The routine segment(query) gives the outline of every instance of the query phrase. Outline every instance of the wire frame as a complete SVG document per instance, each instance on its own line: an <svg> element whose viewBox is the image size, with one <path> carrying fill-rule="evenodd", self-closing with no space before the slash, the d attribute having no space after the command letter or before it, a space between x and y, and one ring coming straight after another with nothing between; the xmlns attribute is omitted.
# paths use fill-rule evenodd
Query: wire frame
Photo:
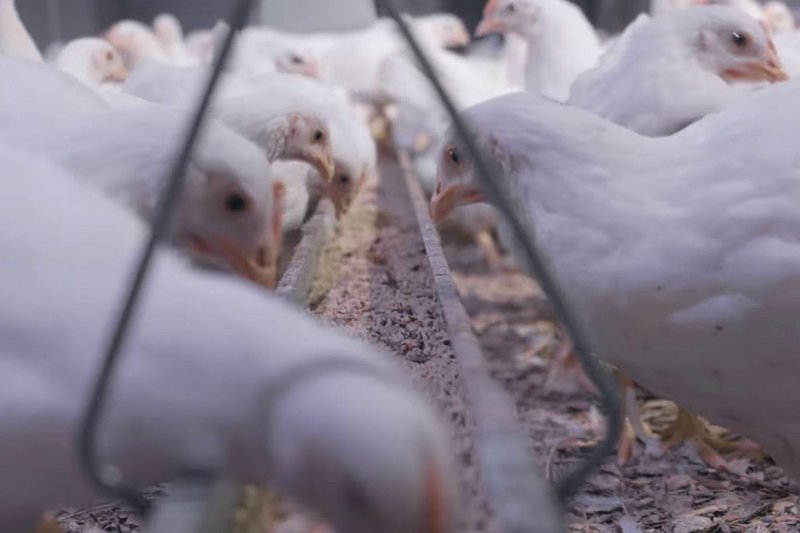
<svg viewBox="0 0 800 533"><path fill-rule="evenodd" d="M97 443L101 417L113 385L115 374L122 356L132 320L137 310L142 290L147 282L156 250L167 234L172 220L176 203L180 195L191 155L202 130L212 98L232 49L237 31L244 27L252 10L254 0L237 0L231 15L228 20L231 27L216 58L201 100L192 118L183 147L173 166L168 183L161 194L156 214L148 239L144 244L138 260L131 274L126 295L121 303L114 327L111 331L95 383L90 395L78 435L79 449L81 464L89 479L100 489L112 496L126 501L139 510L144 510L147 506L136 489L125 481L123 474L117 466L103 463L97 455Z"/></svg>

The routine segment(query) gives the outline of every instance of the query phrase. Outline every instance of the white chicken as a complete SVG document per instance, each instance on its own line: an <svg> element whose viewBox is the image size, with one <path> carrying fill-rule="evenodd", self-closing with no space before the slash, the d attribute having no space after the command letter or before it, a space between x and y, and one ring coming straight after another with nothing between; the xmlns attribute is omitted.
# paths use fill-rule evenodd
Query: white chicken
<svg viewBox="0 0 800 533"><path fill-rule="evenodd" d="M588 113L524 93L501 97L469 109L464 115L497 173L499 184L547 257L553 273L592 341L597 354L652 391L759 442L792 477L800 476L800 456L794 444L800 437L800 422L794 404L798 367L794 349L800 344L800 333L793 319L800 310L800 252L793 228L800 222L800 178L790 134L799 119L798 82L786 82L763 90L724 112L710 116L669 137L647 138ZM484 198L471 158L452 136L443 150L433 211L438 219L457 205Z"/></svg>
<svg viewBox="0 0 800 533"><path fill-rule="evenodd" d="M190 66L200 64L200 59L196 56L185 46L184 42L183 29L180 22L174 15L167 13L162 13L155 18L153 22L153 32L160 43L171 63L183 66Z"/></svg>
<svg viewBox="0 0 800 533"><path fill-rule="evenodd" d="M377 152L375 143L366 124L357 114L347 96L322 82L305 77L277 74L272 74L253 80L258 92L292 98L300 102L313 102L318 112L326 118L331 133L331 143L335 166L335 172L327 193L336 207L338 216L345 213L364 184L377 178Z"/></svg>
<svg viewBox="0 0 800 533"><path fill-rule="evenodd" d="M144 24L133 20L122 20L111 26L104 36L121 55L127 68L131 70L142 61L156 61L170 64L171 59L159 40L150 28Z"/></svg>
<svg viewBox="0 0 800 533"><path fill-rule="evenodd" d="M635 21L604 56L598 66L580 76L572 87L568 104L590 111L642 134L654 136L671 134L708 114L722 110L749 93L754 86L743 82L773 82L787 79L771 39L759 22L735 8L720 6L696 6L650 20L643 14Z"/></svg>
<svg viewBox="0 0 800 533"><path fill-rule="evenodd" d="M69 42L58 53L55 63L59 69L72 75L86 85L92 88L98 88L106 84L116 84L124 82L127 78L128 71L120 55L107 41L96 38L80 38Z"/></svg>
<svg viewBox="0 0 800 533"><path fill-rule="evenodd" d="M455 493L446 439L429 406L420 400L387 355L317 324L305 314L234 279L193 270L163 250L156 255L153 273L144 295L99 432L98 446L101 457L118 465L138 488L171 481L185 471L203 471L240 482L272 485L324 516L337 530L355 533L445 533L451 530ZM133 217L38 154L0 147L0 165L17 179L0 180L0 191L8 203L1 216L0 298L14 304L0 307L0 472L0 531L29 532L44 508L90 504L99 496L79 467L76 436L103 345L145 234L143 226Z"/></svg>
<svg viewBox="0 0 800 533"><path fill-rule="evenodd" d="M333 179L335 171L331 134L325 114L320 111L313 100L305 100L297 95L282 95L260 90L252 93L220 102L215 107L215 115L223 122L262 148L270 162L280 159L304 161L314 166L326 181Z"/></svg>
<svg viewBox="0 0 800 533"><path fill-rule="evenodd" d="M178 206L171 232L171 242L200 261L217 265L222 258L224 266L268 287L274 286L277 280L276 264L280 249L281 222L280 187L274 186L267 161L255 146L220 124L207 125L201 142L192 157L182 198ZM153 221L161 192L168 178L189 118L186 112L164 108L103 111L9 126L0 129L0 137L9 143L42 153L52 158L83 180L130 208L147 221Z"/></svg>
<svg viewBox="0 0 800 533"><path fill-rule="evenodd" d="M302 51L318 62L321 79L370 100L378 92L377 82L380 65L387 57L407 50L405 42L397 31L393 22L389 20L380 20L368 28L345 33L297 34L266 28L253 28L245 30L242 34L237 54L256 62L267 56L273 57L279 52L289 48ZM421 43L431 49L465 45L469 42L469 36L463 24L458 18L448 14L436 14L411 20L412 27Z"/></svg>
<svg viewBox="0 0 800 533"><path fill-rule="evenodd" d="M438 152L448 125L448 117L432 87L430 82L406 55L396 55L386 59L381 67L380 78L383 96L391 103L390 116L392 123L391 133L395 147L412 155L415 170L426 193L430 196L434 191ZM483 71L468 59L454 54L446 50L431 50L428 55L441 81L460 110L494 97L511 92L513 88L487 77ZM490 267L495 268L500 266L501 255L493 238L498 220L493 207L483 204L479 206L464 206L454 211L439 229L453 228L472 237L483 249Z"/></svg>
<svg viewBox="0 0 800 533"><path fill-rule="evenodd" d="M526 39L528 45L525 67L525 90L537 92L559 101L564 101L568 98L571 85L579 75L596 64L602 52L600 42L596 32L579 7L565 0L489 0L485 8L483 18L476 31L476 37L494 33L514 33Z"/></svg>

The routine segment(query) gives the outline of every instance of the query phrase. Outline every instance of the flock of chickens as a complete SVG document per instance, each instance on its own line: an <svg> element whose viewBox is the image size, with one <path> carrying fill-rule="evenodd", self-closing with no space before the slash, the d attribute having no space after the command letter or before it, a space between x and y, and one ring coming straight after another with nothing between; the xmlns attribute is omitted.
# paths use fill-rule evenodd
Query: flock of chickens
<svg viewBox="0 0 800 533"><path fill-rule="evenodd" d="M800 34L785 4L734 0L703 6L689 0L654 0L651 16L641 15L618 36L601 37L577 7L563 0L489 0L476 34L504 33L504 47L480 40L462 54L450 49L470 46L470 36L458 18L444 14L407 20L467 121L517 215L529 225L600 357L649 390L754 439L792 476L800 476L800 418L795 401L800 337L800 158L790 135L800 121L800 85L787 79L800 72ZM381 19L369 28L348 33L298 35L260 27L243 30L189 169L166 249L160 252L102 428L101 454L143 486L171 479L185 471L213 471L245 481L275 485L326 517L338 532L448 532L456 512L454 482L444 429L388 356L320 325L242 278L274 288L285 232L299 228L325 197L343 216L364 184L377 179L377 141L384 120L393 146L411 153L438 222L448 219L472 232L494 266L501 260L497 239L513 253L515 240L485 194L471 157L392 23ZM4 169L0 277L0 531L27 531L46 508L85 504L97 495L78 468L75 435L106 335L216 51L228 30L224 24L184 36L176 18L162 14L151 26L122 20L97 37L78 39L41 55L10 0L0 0L0 163Z"/></svg>

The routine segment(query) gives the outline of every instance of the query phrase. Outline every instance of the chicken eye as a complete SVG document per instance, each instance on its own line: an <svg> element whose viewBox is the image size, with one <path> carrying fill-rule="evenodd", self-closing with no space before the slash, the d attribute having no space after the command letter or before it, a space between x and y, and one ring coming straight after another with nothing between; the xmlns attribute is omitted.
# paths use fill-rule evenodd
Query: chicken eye
<svg viewBox="0 0 800 533"><path fill-rule="evenodd" d="M350 182L350 178L349 175L345 174L341 174L338 178L338 179L340 183L345 185L349 183Z"/></svg>
<svg viewBox="0 0 800 533"><path fill-rule="evenodd" d="M747 34L734 31L731 34L731 40L737 47L741 48L745 48L749 43L749 39Z"/></svg>
<svg viewBox="0 0 800 533"><path fill-rule="evenodd" d="M458 151L454 148L450 148L447 152L447 156L450 161L455 165L458 166L461 164L461 157Z"/></svg>
<svg viewBox="0 0 800 533"><path fill-rule="evenodd" d="M240 194L234 193L227 196L225 200L225 207L229 212L234 213L239 213L243 212L247 210L249 204L246 198Z"/></svg>
<svg viewBox="0 0 800 533"><path fill-rule="evenodd" d="M290 61L294 64L300 64L303 62L302 58L296 55L292 55L290 59Z"/></svg>
<svg viewBox="0 0 800 533"><path fill-rule="evenodd" d="M516 10L516 5L513 3L506 5L505 11L508 13L514 13Z"/></svg>
<svg viewBox="0 0 800 533"><path fill-rule="evenodd" d="M323 140L325 136L323 132L320 130L316 130L314 134L313 139L314 141L319 142Z"/></svg>
<svg viewBox="0 0 800 533"><path fill-rule="evenodd" d="M105 54L106 59L109 63L110 62L114 59L114 54L112 51L108 50L107 50Z"/></svg>

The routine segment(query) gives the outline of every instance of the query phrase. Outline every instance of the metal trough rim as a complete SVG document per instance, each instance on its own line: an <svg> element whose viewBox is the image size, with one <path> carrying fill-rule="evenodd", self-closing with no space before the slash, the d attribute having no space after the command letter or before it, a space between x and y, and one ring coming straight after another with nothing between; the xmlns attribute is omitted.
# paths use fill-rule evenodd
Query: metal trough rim
<svg viewBox="0 0 800 533"><path fill-rule="evenodd" d="M560 510L550 486L540 477L527 445L527 434L518 419L516 407L510 396L491 376L478 341L473 331L470 319L464 308L442 248L439 234L429 214L429 204L414 171L410 156L402 151L398 156L405 182L425 246L427 256L457 363L467 405L475 420L474 439L480 462L484 489L498 525L504 533L548 533L564 531Z"/></svg>
<svg viewBox="0 0 800 533"><path fill-rule="evenodd" d="M335 208L329 200L325 199L319 203L313 216L302 228L302 236L288 265L282 276L276 289L275 294L286 298L301 306L305 307L310 289L317 271L322 250L325 244L332 235L336 226Z"/></svg>

